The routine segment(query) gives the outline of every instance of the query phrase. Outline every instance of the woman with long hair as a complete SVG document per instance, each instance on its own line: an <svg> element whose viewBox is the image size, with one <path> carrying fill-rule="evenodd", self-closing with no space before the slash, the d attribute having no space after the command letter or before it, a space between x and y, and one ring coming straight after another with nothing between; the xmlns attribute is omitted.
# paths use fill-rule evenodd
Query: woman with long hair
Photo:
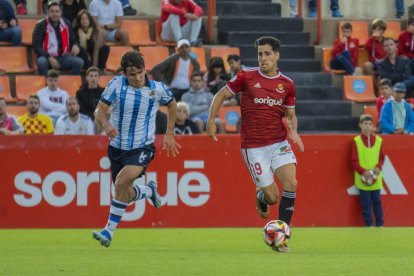
<svg viewBox="0 0 414 276"><path fill-rule="evenodd" d="M208 69L203 78L204 82L204 88L214 94L215 94L226 84L227 80L228 80L226 71L224 66L224 62L222 58L220 57L212 57L209 62Z"/></svg>

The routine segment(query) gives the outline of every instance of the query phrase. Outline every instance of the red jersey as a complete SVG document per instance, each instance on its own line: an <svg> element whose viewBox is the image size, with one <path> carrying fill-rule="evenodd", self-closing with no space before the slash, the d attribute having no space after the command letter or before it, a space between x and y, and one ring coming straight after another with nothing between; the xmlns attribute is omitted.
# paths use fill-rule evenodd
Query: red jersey
<svg viewBox="0 0 414 276"><path fill-rule="evenodd" d="M359 40L355 38L348 37L346 43L342 43L342 39L337 39L335 40L333 45L331 54L333 58L345 51L350 51L351 57L351 62L353 67L357 67L358 63Z"/></svg>
<svg viewBox="0 0 414 276"><path fill-rule="evenodd" d="M170 14L174 14L179 16L180 18L180 26L182 26L186 24L188 20L185 18L185 14L189 13L193 13L199 17L203 15L203 11L201 7L191 0L183 0L182 2L178 3L174 3L171 1L167 0L163 0L161 4L161 22L164 23L168 18Z"/></svg>
<svg viewBox="0 0 414 276"><path fill-rule="evenodd" d="M414 40L413 35L412 33L408 31L405 31L401 33L398 40L398 55L402 56L406 56L408 58L414 58Z"/></svg>
<svg viewBox="0 0 414 276"><path fill-rule="evenodd" d="M241 116L242 120L241 133L241 138L242 148L253 148L262 147L286 140L287 133L282 121L285 114L285 108L295 108L295 87L293 81L279 72L276 76L272 77L265 76L257 67L250 69L245 69L240 72L227 83L227 87L229 91L235 94L242 92L241 103Z"/></svg>
<svg viewBox="0 0 414 276"><path fill-rule="evenodd" d="M376 36L370 36L364 47L368 53L369 55L369 61L373 63L379 62L379 61L383 60L386 56L385 49L384 51L383 44L383 38L380 39L382 40L378 40Z"/></svg>

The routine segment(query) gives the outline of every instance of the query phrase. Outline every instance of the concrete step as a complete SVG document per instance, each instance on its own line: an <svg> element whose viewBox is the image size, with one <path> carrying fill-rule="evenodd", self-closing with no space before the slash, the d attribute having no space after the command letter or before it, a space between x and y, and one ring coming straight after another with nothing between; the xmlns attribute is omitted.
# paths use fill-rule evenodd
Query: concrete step
<svg viewBox="0 0 414 276"><path fill-rule="evenodd" d="M304 59L313 59L315 58L314 51L314 47L310 45L284 45L281 49L280 54L282 59L299 59L297 58ZM247 45L232 45L230 46L239 47L240 49L241 57L250 59L251 58L257 58L257 49L251 44Z"/></svg>
<svg viewBox="0 0 414 276"><path fill-rule="evenodd" d="M321 68L320 61L315 59L282 59L278 61L278 66L282 71L283 72L320 72ZM243 58L243 64L246 66L252 66L250 67L258 66L258 62L257 59L247 59Z"/></svg>
<svg viewBox="0 0 414 276"><path fill-rule="evenodd" d="M235 16L219 16L217 23L217 28L219 32L234 31L238 30L249 31L265 32L282 30L285 32L299 32L303 31L303 20L299 18L278 18L274 16L248 16L239 15Z"/></svg>
<svg viewBox="0 0 414 276"><path fill-rule="evenodd" d="M262 1L256 2L258 1L245 1L237 3L233 1L218 1L216 4L216 12L218 16L227 15L246 15L250 16L257 15L264 15L277 17L281 17L281 5L278 3L274 3ZM203 9L207 14L208 8L207 1L198 1L199 4Z"/></svg>
<svg viewBox="0 0 414 276"><path fill-rule="evenodd" d="M328 117L343 116L352 116L352 104L349 102L345 102L341 100L322 101L318 100L310 100L308 101L300 101L296 102L296 106L295 109L298 116L302 115L303 116L324 116Z"/></svg>
<svg viewBox="0 0 414 276"><path fill-rule="evenodd" d="M359 131L358 122L358 118L349 116L298 116L298 129L299 133L304 133L308 132L312 133L329 132L336 132L345 133L343 132L352 133L358 133Z"/></svg>
<svg viewBox="0 0 414 276"><path fill-rule="evenodd" d="M341 88L329 86L321 86L297 85L296 88L296 100L298 101L317 100L342 100L343 98L343 93Z"/></svg>
<svg viewBox="0 0 414 276"><path fill-rule="evenodd" d="M280 40L282 48L287 45L297 45L310 46L310 34L297 31L298 32L266 31L222 31L221 29L217 29L219 30L218 38L219 44L240 45L249 45L254 46L255 40L262 36L271 36L275 37Z"/></svg>
<svg viewBox="0 0 414 276"><path fill-rule="evenodd" d="M327 86L331 86L332 82L332 76L333 75L320 72L300 72L296 71L292 72L285 72L282 68L281 72L294 81L296 86L301 86L305 85L307 86L312 85Z"/></svg>

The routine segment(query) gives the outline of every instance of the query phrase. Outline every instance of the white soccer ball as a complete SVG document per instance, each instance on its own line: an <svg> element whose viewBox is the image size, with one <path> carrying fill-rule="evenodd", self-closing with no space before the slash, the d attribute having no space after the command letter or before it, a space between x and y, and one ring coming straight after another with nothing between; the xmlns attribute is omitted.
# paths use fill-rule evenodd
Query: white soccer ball
<svg viewBox="0 0 414 276"><path fill-rule="evenodd" d="M291 236L291 232L289 226L284 222L280 220L272 220L267 223L264 227L263 232L263 238L265 243L269 246L273 248L277 248L283 245L286 245L289 240Z"/></svg>
<svg viewBox="0 0 414 276"><path fill-rule="evenodd" d="M370 171L370 176L367 178L362 175L361 178L362 182L368 186L369 186L373 185L376 181L377 179L377 175L372 171Z"/></svg>

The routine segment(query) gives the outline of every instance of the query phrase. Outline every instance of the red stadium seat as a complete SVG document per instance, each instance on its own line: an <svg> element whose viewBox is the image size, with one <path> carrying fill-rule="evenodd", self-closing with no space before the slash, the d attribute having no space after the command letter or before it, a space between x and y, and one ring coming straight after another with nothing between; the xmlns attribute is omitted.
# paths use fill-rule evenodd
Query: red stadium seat
<svg viewBox="0 0 414 276"><path fill-rule="evenodd" d="M371 76L344 76L344 98L356 102L376 102L377 99L374 93L373 81Z"/></svg>
<svg viewBox="0 0 414 276"><path fill-rule="evenodd" d="M355 38L359 39L359 44L360 46L364 46L369 37L368 30L368 26L367 22L363 21L350 21L350 22L352 26L352 37ZM341 28L345 21L340 21L338 25L338 38L342 38L342 33Z"/></svg>
<svg viewBox="0 0 414 276"><path fill-rule="evenodd" d="M169 54L168 48L163 46L152 46L148 47L140 47L140 52L143 56L145 61L145 67L147 72L150 72L153 68L155 66L160 63L167 58L168 58Z"/></svg>
<svg viewBox="0 0 414 276"><path fill-rule="evenodd" d="M26 106L18 105L8 105L6 109L6 111L7 113L12 115L17 118L23 115L28 112L27 108Z"/></svg>
<svg viewBox="0 0 414 276"><path fill-rule="evenodd" d="M27 53L25 47L0 47L0 71L11 73L31 73L35 69L29 68L28 63Z"/></svg>
<svg viewBox="0 0 414 276"><path fill-rule="evenodd" d="M156 42L152 41L150 35L149 27L149 23L148 20L123 20L122 23L122 28L126 30L128 30L127 31L129 35L131 45L136 46L149 46L156 45Z"/></svg>
<svg viewBox="0 0 414 276"><path fill-rule="evenodd" d="M224 122L225 122L225 128L226 132L231 133L236 133L237 131L237 124L241 116L240 110L240 106L229 106L227 107L221 107L218 113L218 117Z"/></svg>
<svg viewBox="0 0 414 276"><path fill-rule="evenodd" d="M33 94L37 94L38 91L46 85L44 76L32 75L20 75L16 76L16 96L19 100L20 101L27 101L28 96L29 96Z"/></svg>
<svg viewBox="0 0 414 276"><path fill-rule="evenodd" d="M39 20L37 19L33 19L19 18L18 23L22 30L22 41L23 45L31 46L32 44L32 35L34 28L36 24Z"/></svg>
<svg viewBox="0 0 414 276"><path fill-rule="evenodd" d="M398 40L399 36L401 32L401 23L398 21L387 21L386 24L387 28L385 32L384 33L384 37L390 37L394 39L394 40Z"/></svg>
<svg viewBox="0 0 414 276"><path fill-rule="evenodd" d="M109 75L102 75L104 76L100 76L98 85L104 88L108 85L109 81L113 79L116 76L112 75L113 76Z"/></svg>
<svg viewBox="0 0 414 276"><path fill-rule="evenodd" d="M120 66L120 63L122 55L126 52L130 50L132 50L134 49L128 46L111 46L110 49L110 54L107 61L106 65L106 69L109 71L115 72Z"/></svg>
<svg viewBox="0 0 414 276"><path fill-rule="evenodd" d="M228 55L233 54L240 55L240 49L237 47L211 47L210 50L210 59L213 57L220 57L223 59L226 71L228 74L230 71L230 67L228 63L226 62Z"/></svg>
<svg viewBox="0 0 414 276"><path fill-rule="evenodd" d="M18 100L17 98L13 97L11 93L9 77L7 76L0 76L0 97L4 97L8 103L13 102L17 102Z"/></svg>
<svg viewBox="0 0 414 276"><path fill-rule="evenodd" d="M376 130L376 128L378 124L379 118L379 114L376 106L370 106L364 105L364 114L368 114L372 116L374 121L372 122Z"/></svg>
<svg viewBox="0 0 414 276"><path fill-rule="evenodd" d="M60 75L59 80L59 87L67 92L68 92L69 96L76 96L76 93L82 84L82 81L80 76L66 75Z"/></svg>

